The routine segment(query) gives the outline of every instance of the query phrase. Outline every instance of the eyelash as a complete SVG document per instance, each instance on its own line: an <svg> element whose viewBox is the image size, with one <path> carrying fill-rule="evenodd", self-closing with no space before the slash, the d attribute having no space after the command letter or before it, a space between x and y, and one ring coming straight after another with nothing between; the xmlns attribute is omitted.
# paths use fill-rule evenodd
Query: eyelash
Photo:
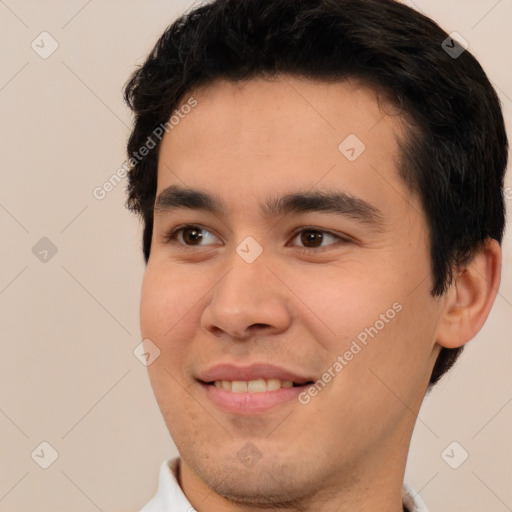
<svg viewBox="0 0 512 512"><path fill-rule="evenodd" d="M301 232L310 231L329 235L339 240L324 247L307 247L295 246L296 248L305 253L318 252L322 252L329 249L332 246L336 246L340 243L349 243L353 241L347 237L343 237L327 230L324 230L314 226L302 226L301 228L294 231L291 240L295 239ZM169 232L164 234L164 243L169 244L177 244L188 248L201 247L205 246L197 246L184 244L176 240L179 233L187 229L193 228L206 231L214 236L216 236L209 230L199 225L191 224L185 224L187 225L182 225L175 228Z"/></svg>

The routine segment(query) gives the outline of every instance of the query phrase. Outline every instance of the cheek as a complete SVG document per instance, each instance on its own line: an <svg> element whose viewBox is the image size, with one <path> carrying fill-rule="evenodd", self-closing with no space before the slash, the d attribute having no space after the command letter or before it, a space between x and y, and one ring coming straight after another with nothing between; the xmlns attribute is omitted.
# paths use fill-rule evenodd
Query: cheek
<svg viewBox="0 0 512 512"><path fill-rule="evenodd" d="M155 363L148 366L147 370L157 397L169 396L179 392L180 386L176 386L176 381L181 382L184 386L188 379L183 372L187 365L187 358L190 351L191 343L197 335L197 327L200 321L199 310L205 291L204 280L192 273L185 274L177 272L167 266L153 264L148 264L143 280L141 293L140 312L140 326L142 338L151 340L160 350L160 354Z"/></svg>
<svg viewBox="0 0 512 512"><path fill-rule="evenodd" d="M194 307L201 295L197 280L192 279L176 278L179 274L166 266L149 261L142 283L140 307L140 326L142 338L151 340L160 350L160 355L152 364L147 367L148 374L155 396L166 422L170 416L175 417L181 409L172 406L178 402L182 404L182 408L186 407L183 399L182 390L188 383L183 371L186 362L187 350L194 335L193 324L195 320L194 313Z"/></svg>
<svg viewBox="0 0 512 512"><path fill-rule="evenodd" d="M291 278L293 292L299 300L295 302L301 309L298 313L301 322L308 324L310 329L328 350L338 352L358 336L377 322L380 326L382 314L392 320L396 315L396 308L393 310L393 304L400 300L402 295L399 281L395 279L391 287L383 272L370 272L367 266L357 262L344 262L343 267L319 268L312 272L304 272Z"/></svg>
<svg viewBox="0 0 512 512"><path fill-rule="evenodd" d="M148 263L142 284L140 308L140 324L142 336L150 339L159 345L172 338L186 326L194 312L194 307L204 293L200 278L196 278L192 275L186 276L164 266Z"/></svg>
<svg viewBox="0 0 512 512"><path fill-rule="evenodd" d="M297 312L301 322L312 334L317 343L321 344L332 362L336 361L337 356L347 354L351 366L361 369L360 377L368 372L368 368L391 373L405 377L412 371L419 375L428 371L429 360L435 341L435 329L439 315L439 307L429 294L430 279L419 280L426 274L417 273L414 277L421 284L413 289L410 268L402 264L401 269L391 265L369 267L359 262L346 262L343 268L334 267L328 271L319 269L313 273L302 273L301 277L292 280L294 292L300 300L296 302L301 311Z"/></svg>
<svg viewBox="0 0 512 512"><path fill-rule="evenodd" d="M143 278L140 303L140 325L142 337L151 339L154 342L161 340L166 328L169 329L169 323L171 319L167 318L166 309L166 305L169 299L169 292L167 288L163 283L164 279L159 279L158 274L149 263Z"/></svg>

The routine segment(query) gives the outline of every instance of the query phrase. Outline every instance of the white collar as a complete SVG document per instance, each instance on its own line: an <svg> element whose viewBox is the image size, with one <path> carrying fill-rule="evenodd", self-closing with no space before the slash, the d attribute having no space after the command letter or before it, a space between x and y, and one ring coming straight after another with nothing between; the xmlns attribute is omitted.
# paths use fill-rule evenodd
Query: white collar
<svg viewBox="0 0 512 512"><path fill-rule="evenodd" d="M177 472L180 458L176 458L165 460L160 467L158 489L155 495L139 512L190 512L194 510L187 498L185 496L177 480ZM402 490L403 502L409 512L428 512L427 508L419 495L405 483Z"/></svg>

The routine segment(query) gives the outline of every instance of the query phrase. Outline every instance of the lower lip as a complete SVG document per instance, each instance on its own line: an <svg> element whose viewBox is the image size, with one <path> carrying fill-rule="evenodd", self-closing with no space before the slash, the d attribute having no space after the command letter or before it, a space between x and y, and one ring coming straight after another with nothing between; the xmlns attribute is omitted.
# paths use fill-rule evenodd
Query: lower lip
<svg viewBox="0 0 512 512"><path fill-rule="evenodd" d="M204 383L200 383L207 396L213 403L227 412L237 414L252 414L265 412L278 405L281 405L294 399L298 401L298 395L308 387L307 385L288 388L281 388L277 390L256 393L252 392L237 393L229 391Z"/></svg>

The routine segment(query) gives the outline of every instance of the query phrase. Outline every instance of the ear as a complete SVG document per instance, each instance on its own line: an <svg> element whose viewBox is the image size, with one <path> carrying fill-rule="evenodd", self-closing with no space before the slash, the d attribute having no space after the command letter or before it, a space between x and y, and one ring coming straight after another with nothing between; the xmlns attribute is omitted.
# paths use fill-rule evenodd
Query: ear
<svg viewBox="0 0 512 512"><path fill-rule="evenodd" d="M502 259L500 243L493 239L487 239L482 249L462 268L458 270L449 289L446 293L443 315L438 326L437 343L446 348L456 348L460 347L472 339L479 332L486 320L497 295L501 278L501 267Z"/></svg>

